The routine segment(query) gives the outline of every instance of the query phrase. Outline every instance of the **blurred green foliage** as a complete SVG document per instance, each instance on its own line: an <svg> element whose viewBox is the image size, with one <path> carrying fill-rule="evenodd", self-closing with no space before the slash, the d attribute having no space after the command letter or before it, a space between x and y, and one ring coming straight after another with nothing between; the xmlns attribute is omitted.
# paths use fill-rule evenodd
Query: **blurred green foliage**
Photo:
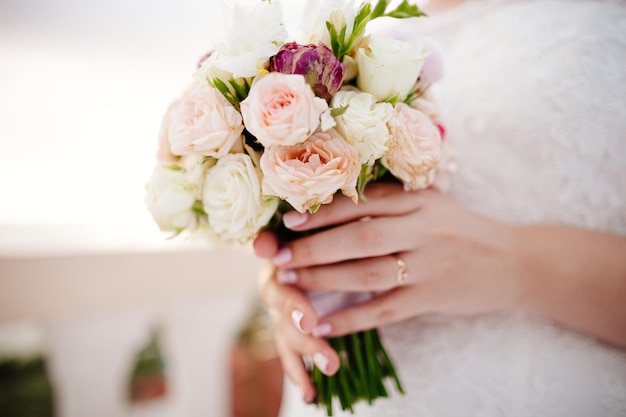
<svg viewBox="0 0 626 417"><path fill-rule="evenodd" d="M52 385L47 375L45 361L43 357L26 360L0 360L0 416L5 417L54 417L54 398Z"/></svg>

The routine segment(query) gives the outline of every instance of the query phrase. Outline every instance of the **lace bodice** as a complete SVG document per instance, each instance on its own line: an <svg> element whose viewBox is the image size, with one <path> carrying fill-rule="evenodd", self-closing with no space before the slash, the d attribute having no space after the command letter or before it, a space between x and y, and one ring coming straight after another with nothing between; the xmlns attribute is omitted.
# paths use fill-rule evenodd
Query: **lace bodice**
<svg viewBox="0 0 626 417"><path fill-rule="evenodd" d="M444 113L449 143L456 153L458 170L452 178L450 194L468 208L506 222L518 224L562 224L626 235L626 3L617 1L497 0L475 0L450 11L411 23L413 29L436 37L447 52L447 71L444 81L432 89ZM496 314L462 318L435 316L420 317L381 329L387 347L397 363L408 395L357 408L357 416L440 416L626 416L626 353L549 322L520 314ZM296 393L283 409L283 417L322 416L315 408L302 406Z"/></svg>

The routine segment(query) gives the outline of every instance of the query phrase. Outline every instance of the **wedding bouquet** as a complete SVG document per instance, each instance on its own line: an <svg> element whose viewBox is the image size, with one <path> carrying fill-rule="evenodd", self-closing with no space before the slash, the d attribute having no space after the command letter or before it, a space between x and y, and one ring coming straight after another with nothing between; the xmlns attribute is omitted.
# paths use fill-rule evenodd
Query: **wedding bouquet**
<svg viewBox="0 0 626 417"><path fill-rule="evenodd" d="M177 235L184 232L205 235L218 242L244 244L255 238L261 230L270 229L281 233L281 215L287 211L314 212L340 192L359 203L369 182L386 180L401 181L407 190L423 189L432 184L440 157L443 130L424 92L440 75L438 49L402 36L374 35L365 30L370 22L379 18L398 19L425 16L419 8L405 1L393 6L386 0L367 2L340 0L316 3L319 16L312 30L299 42L288 38L279 1L239 0L222 2L226 31L200 63L189 88L166 111L160 133L158 163L147 186L147 206L161 229ZM358 400L372 401L387 394L384 382L389 377L402 393L401 383L375 329L329 340L341 357L341 368L330 378L311 366L311 374L317 389L317 401L332 415L334 397L346 411Z"/></svg>

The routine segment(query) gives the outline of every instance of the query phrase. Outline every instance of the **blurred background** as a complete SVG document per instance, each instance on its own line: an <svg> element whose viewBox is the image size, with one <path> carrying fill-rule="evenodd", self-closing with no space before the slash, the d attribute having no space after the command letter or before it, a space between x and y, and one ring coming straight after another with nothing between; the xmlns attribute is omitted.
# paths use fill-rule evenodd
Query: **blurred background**
<svg viewBox="0 0 626 417"><path fill-rule="evenodd" d="M211 249L205 244L169 239L158 231L144 205L144 186L154 166L157 134L162 114L188 83L197 61L208 50L221 22L215 0L0 0L0 416L114 417L119 416L269 416L275 414L282 378L266 321L257 313L256 278L260 264L249 252L233 249ZM285 6L288 17L302 1L286 0Z"/></svg>

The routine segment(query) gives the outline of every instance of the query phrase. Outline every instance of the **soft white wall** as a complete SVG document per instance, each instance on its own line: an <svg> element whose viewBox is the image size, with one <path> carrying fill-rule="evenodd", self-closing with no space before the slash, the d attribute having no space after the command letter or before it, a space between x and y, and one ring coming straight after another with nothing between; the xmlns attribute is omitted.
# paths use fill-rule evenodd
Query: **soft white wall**
<svg viewBox="0 0 626 417"><path fill-rule="evenodd" d="M179 95L190 80L197 61L211 46L221 26L216 0L89 0L3 0L0 7L0 253L42 250L59 245L66 248L81 247L85 230L92 230L89 244L109 248L117 243L124 248L152 247L162 240L144 207L144 186L154 164L157 134L161 117L170 102ZM289 0L283 3L289 15L303 0ZM51 224L66 228L65 233L50 229ZM74 236L82 242L73 245Z"/></svg>
<svg viewBox="0 0 626 417"><path fill-rule="evenodd" d="M177 97L190 79L197 60L209 47L220 20L213 0L1 0L0 5L0 325L17 321L33 323L41 329L57 396L60 417L195 416L228 415L228 353L238 328L254 303L256 273L260 264L250 253L236 250L210 250L205 244L163 239L144 207L144 184L152 171L160 118L170 101ZM146 341L149 328L156 323L163 325L171 390L166 402L143 409L129 409L124 394L127 372L135 350Z"/></svg>
<svg viewBox="0 0 626 417"><path fill-rule="evenodd" d="M50 248L59 245L71 246L72 238L85 230L93 230L90 241L110 246L116 241L125 247L140 247L161 239L143 206L144 186L154 163L157 133L162 113L188 82L197 60L210 45L213 33L219 24L214 1L122 0L93 1L63 0L6 0L0 3L0 149L0 250L11 252L29 250L29 242L43 250L39 243L42 238ZM60 225L68 229L50 232L49 225ZM46 226L40 230L33 226Z"/></svg>

